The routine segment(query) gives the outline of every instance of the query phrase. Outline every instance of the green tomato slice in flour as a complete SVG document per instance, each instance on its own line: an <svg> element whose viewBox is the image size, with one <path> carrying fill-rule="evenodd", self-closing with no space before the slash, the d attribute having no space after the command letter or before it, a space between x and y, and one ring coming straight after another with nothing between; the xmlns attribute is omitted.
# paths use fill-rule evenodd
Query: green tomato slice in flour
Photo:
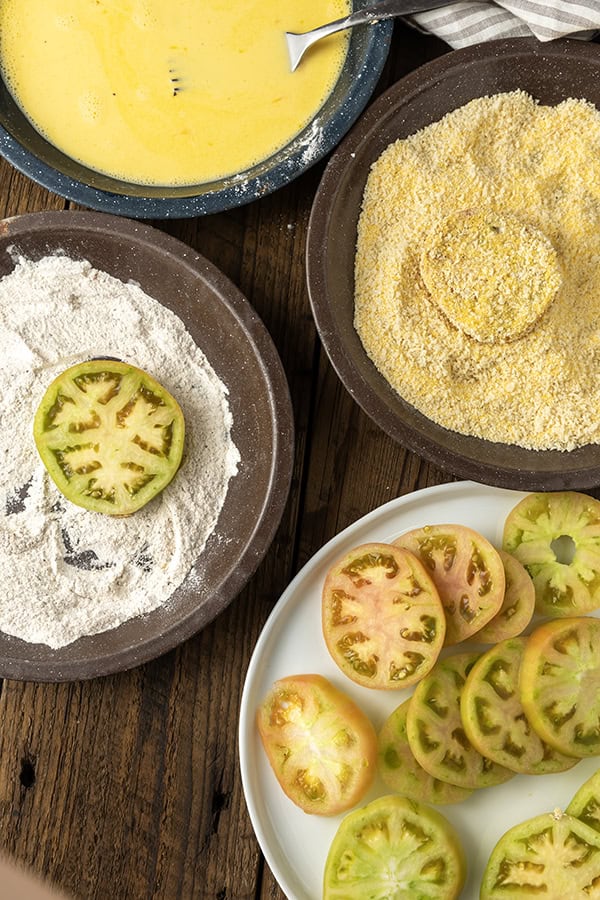
<svg viewBox="0 0 600 900"><path fill-rule="evenodd" d="M394 795L381 797L347 815L342 821L330 847L324 870L323 900L437 900L453 900L458 897L464 883L466 868L464 854L458 838L450 824L440 813L423 804Z"/></svg>
<svg viewBox="0 0 600 900"><path fill-rule="evenodd" d="M45 392L34 419L34 439L41 458L57 487L68 500L89 510L117 516L126 516L140 509L168 485L178 470L183 452L185 428L183 414L178 404L168 391L146 372L120 361L94 359L76 365L66 370L52 382Z"/></svg>

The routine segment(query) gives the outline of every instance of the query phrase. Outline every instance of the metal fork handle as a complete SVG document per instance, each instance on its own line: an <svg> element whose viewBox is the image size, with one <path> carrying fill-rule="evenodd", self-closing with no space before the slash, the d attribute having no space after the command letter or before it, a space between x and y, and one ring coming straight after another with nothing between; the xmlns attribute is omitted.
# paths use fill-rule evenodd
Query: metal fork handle
<svg viewBox="0 0 600 900"><path fill-rule="evenodd" d="M345 17L303 33L286 32L286 39L290 58L291 70L294 71L307 48L319 40L329 35L356 25L367 24L374 24L382 20L436 8L450 4L451 0L381 0L377 3L360 9Z"/></svg>
<svg viewBox="0 0 600 900"><path fill-rule="evenodd" d="M355 25L366 24L373 24L379 21L403 15L408 15L422 11L441 7L449 4L452 0L380 0L380 2L360 9L345 17L314 30L320 32L324 36Z"/></svg>

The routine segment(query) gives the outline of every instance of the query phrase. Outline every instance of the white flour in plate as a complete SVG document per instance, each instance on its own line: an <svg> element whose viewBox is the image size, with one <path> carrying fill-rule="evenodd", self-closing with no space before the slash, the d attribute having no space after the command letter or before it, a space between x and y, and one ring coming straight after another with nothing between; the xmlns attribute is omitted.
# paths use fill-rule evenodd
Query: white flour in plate
<svg viewBox="0 0 600 900"><path fill-rule="evenodd" d="M57 649L83 636L110 629L129 619L149 612L164 602L183 581L215 527L231 478L236 472L240 456L230 436L232 422L225 388L179 318L132 283L122 282L81 262L57 254L33 263L20 257L13 272L0 281L0 631ZM186 420L186 447L183 463L173 482L151 503L127 519L92 513L67 502L54 486L38 456L32 434L33 415L47 387L56 376L73 364L96 356L114 356L148 371L178 400Z"/></svg>

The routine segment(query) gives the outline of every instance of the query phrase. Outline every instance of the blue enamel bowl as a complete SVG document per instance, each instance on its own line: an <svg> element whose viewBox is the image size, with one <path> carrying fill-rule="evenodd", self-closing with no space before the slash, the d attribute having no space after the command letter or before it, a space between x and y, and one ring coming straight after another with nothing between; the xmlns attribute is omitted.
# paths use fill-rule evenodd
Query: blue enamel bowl
<svg viewBox="0 0 600 900"><path fill-rule="evenodd" d="M4 83L0 79L0 153L17 169L42 186L66 198L93 209L135 218L185 218L214 213L243 205L272 192L290 182L326 155L348 131L371 97L388 55L393 25L391 20L374 25L355 27L351 33L347 58L335 88L310 124L287 145L271 156L243 172L211 182L184 186L152 186L130 183L97 172L68 157L47 141L36 131L12 98ZM354 6L365 6L364 0Z"/></svg>

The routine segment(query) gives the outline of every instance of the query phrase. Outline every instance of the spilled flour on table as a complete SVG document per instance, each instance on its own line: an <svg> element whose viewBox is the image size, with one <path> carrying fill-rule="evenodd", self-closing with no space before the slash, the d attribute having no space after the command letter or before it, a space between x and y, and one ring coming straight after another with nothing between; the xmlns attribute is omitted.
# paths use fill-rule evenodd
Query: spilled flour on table
<svg viewBox="0 0 600 900"><path fill-rule="evenodd" d="M230 436L232 422L226 389L184 326L183 321L132 283L126 284L80 261L54 255L35 262L19 258L15 270L0 281L0 467L0 631L58 649L82 636L106 630L161 606L184 580L214 529L226 496L229 480L236 472L240 456ZM182 466L173 481L155 500L129 518L116 518L87 511L66 501L54 486L38 456L32 433L33 416L49 383L69 366L96 356L112 356L135 365L153 375L180 403L186 422L186 444Z"/></svg>

